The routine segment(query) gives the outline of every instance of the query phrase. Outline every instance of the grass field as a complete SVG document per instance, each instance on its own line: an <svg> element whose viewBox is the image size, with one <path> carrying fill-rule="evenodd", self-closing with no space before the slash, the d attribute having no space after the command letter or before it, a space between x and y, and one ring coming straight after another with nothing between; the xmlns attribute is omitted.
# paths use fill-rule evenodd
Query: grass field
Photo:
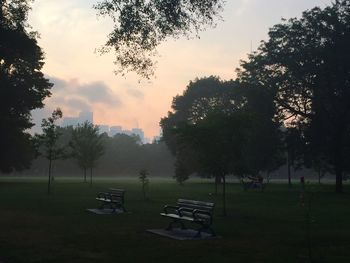
<svg viewBox="0 0 350 263"><path fill-rule="evenodd" d="M108 179L95 181L92 187L78 179L56 179L51 196L46 193L46 179L0 178L0 262L8 263L31 262L72 262L76 263L103 262L280 262L308 262L305 220L305 207L300 206L299 201L300 190L297 184L290 191L285 184L269 184L264 192L250 191L244 192L239 184L228 184L227 189L227 206L228 216L222 217L221 196L210 195L214 190L214 184L207 182L191 182L182 187L171 180L159 180L151 179L148 195L149 201L142 200L141 186L137 179L123 180ZM339 195L335 194L333 185L312 186L313 196L311 207L312 222L310 230L312 255L315 262L350 262L350 187L346 185L344 194ZM174 203L179 197L216 202L214 228L222 238L214 240L179 241L157 236L146 232L149 228L165 228L169 221L159 215L164 204ZM127 192L126 197L126 207L131 213L116 215L95 215L84 210L97 207L95 199L96 192L110 187L126 188Z"/></svg>

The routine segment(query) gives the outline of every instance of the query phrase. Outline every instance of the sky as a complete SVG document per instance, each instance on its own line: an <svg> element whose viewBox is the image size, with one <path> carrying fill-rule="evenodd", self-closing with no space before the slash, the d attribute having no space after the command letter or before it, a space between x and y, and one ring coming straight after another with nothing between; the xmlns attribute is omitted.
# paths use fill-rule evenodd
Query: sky
<svg viewBox="0 0 350 263"><path fill-rule="evenodd" d="M113 25L109 18L98 17L92 7L99 0L35 0L30 13L29 23L34 31L38 31L40 35L39 44L45 53L44 73L54 85L51 97L46 99L44 108L33 112L33 121L37 124L32 131L39 131L42 118L47 118L55 108L60 107L65 117L77 117L80 111L94 111L94 124L115 125L121 126L125 129L141 128L149 139L160 134L159 120L170 111L173 97L182 94L191 80L214 75L226 80L235 79L235 69L239 66L240 60L246 59L248 53L257 49L261 40L267 40L269 27L281 22L282 18L300 17L303 11L318 6L322 8L330 4L332 0L227 0L222 15L223 20L217 22L217 26L200 33L200 39L169 39L158 48L159 55L155 77L149 81L141 79L133 73L122 76L113 74L117 67L113 63L113 52L102 56L94 51L104 44Z"/></svg>

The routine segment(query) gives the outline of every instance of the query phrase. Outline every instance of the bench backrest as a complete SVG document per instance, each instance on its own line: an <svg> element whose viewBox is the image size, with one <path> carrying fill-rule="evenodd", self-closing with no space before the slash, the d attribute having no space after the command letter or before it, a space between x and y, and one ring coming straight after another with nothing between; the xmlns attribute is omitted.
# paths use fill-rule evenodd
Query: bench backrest
<svg viewBox="0 0 350 263"><path fill-rule="evenodd" d="M122 203L124 202L124 198L125 190L123 189L110 188L109 191L109 192L113 197L113 199L119 199Z"/></svg>
<svg viewBox="0 0 350 263"><path fill-rule="evenodd" d="M179 207L183 207L191 209L197 209L209 212L210 213L212 213L214 208L214 203L208 202L198 201L194 200L182 199L178 199L177 204Z"/></svg>

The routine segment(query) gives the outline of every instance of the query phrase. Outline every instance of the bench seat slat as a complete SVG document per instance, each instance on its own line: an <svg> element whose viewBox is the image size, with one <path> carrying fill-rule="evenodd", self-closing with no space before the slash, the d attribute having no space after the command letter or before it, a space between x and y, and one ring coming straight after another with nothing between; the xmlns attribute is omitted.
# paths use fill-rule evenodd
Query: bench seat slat
<svg viewBox="0 0 350 263"><path fill-rule="evenodd" d="M96 200L104 202L118 202L123 203L121 201L113 199L112 200L107 198L96 198Z"/></svg>
<svg viewBox="0 0 350 263"><path fill-rule="evenodd" d="M205 220L203 219L196 219L192 217L182 216L182 217L176 214L169 214L161 213L162 216L171 218L176 219L188 221L193 222L201 222Z"/></svg>
<svg viewBox="0 0 350 263"><path fill-rule="evenodd" d="M176 202L180 203L192 205L196 205L204 207L214 207L214 203L208 202L198 201L194 200L182 199L178 199L178 201Z"/></svg>
<svg viewBox="0 0 350 263"><path fill-rule="evenodd" d="M188 208L192 210L197 209L202 210L209 211L209 212L213 210L213 207L206 207L198 205L192 205L188 204L178 203L179 208L180 207L183 207Z"/></svg>

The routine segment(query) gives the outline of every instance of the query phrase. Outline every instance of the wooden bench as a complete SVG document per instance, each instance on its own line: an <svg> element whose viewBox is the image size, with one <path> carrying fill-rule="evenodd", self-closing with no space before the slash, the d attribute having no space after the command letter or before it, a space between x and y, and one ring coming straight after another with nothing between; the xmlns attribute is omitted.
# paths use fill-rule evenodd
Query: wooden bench
<svg viewBox="0 0 350 263"><path fill-rule="evenodd" d="M120 189L110 188L108 191L104 192L99 192L97 195L96 200L100 202L101 204L100 209L104 209L106 207L104 206L109 206L115 213L116 209L120 209L124 212L126 212L126 210L124 206L124 199L125 191L124 189Z"/></svg>
<svg viewBox="0 0 350 263"><path fill-rule="evenodd" d="M260 176L261 177L253 177L249 176L245 178L241 178L241 184L242 184L245 191L246 191L249 189L254 189L258 190L263 191L266 185L266 182L264 182L264 178ZM267 180L268 183L269 179L269 177ZM249 181L245 180L248 179Z"/></svg>
<svg viewBox="0 0 350 263"><path fill-rule="evenodd" d="M166 230L171 230L174 224L180 224L182 229L186 229L184 222L188 222L200 225L198 231L195 236L200 237L202 231L210 232L212 236L216 235L214 231L211 227L213 220L213 215L214 203L192 200L178 199L176 205L164 205L164 213L161 213L161 216L173 219L168 226Z"/></svg>

